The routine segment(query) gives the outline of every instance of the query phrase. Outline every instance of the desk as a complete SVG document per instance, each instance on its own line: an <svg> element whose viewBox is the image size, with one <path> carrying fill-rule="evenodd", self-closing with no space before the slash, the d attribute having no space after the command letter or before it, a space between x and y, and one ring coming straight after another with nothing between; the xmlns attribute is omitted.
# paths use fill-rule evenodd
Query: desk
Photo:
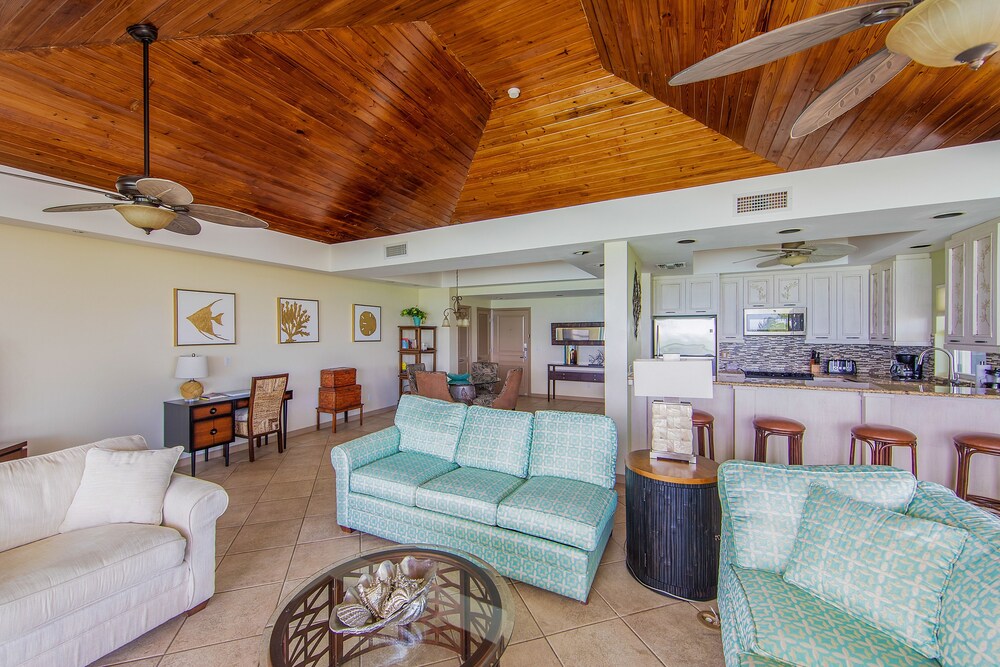
<svg viewBox="0 0 1000 667"><path fill-rule="evenodd" d="M222 397L208 400L199 400L191 402L181 399L164 402L164 447L182 445L191 455L191 475L195 476L196 452L204 450L207 458L208 451L211 447L230 444L235 440L235 411L249 406L249 397ZM283 438L287 444L287 402L293 398L293 390L286 390L282 404L281 428ZM227 467L229 462L227 451L226 462Z"/></svg>
<svg viewBox="0 0 1000 667"><path fill-rule="evenodd" d="M548 364L547 401L556 397L556 380L579 382L596 383L604 383L604 366Z"/></svg>

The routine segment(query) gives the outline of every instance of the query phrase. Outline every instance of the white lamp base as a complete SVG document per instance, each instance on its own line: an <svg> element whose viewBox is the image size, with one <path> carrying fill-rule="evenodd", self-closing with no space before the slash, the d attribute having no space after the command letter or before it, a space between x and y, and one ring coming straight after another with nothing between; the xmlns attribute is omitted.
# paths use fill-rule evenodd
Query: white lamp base
<svg viewBox="0 0 1000 667"><path fill-rule="evenodd" d="M693 430L692 415L693 409L690 403L659 401L653 401L652 406L652 433L650 459L676 460L694 464L697 460L693 448Z"/></svg>

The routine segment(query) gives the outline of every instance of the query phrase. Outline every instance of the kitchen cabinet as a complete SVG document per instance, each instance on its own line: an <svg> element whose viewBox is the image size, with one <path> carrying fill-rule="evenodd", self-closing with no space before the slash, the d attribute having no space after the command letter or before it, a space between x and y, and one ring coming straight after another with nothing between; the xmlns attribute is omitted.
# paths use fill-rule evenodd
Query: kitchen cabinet
<svg viewBox="0 0 1000 667"><path fill-rule="evenodd" d="M837 338L839 342L851 344L867 344L869 340L868 303L869 293L868 288L869 272L867 268L838 271L837 276L836 319L837 327Z"/></svg>
<svg viewBox="0 0 1000 667"><path fill-rule="evenodd" d="M806 275L800 274L788 274L781 273L773 275L774 295L774 307L800 307L805 306L807 293Z"/></svg>
<svg viewBox="0 0 1000 667"><path fill-rule="evenodd" d="M931 272L929 255L925 253L901 256L873 265L870 270L869 305L869 341L876 344L926 346L930 344L932 335Z"/></svg>
<svg viewBox="0 0 1000 667"><path fill-rule="evenodd" d="M742 305L743 301L742 292L743 283L742 279L724 277L719 280L719 298L718 341L723 342L743 342L743 312Z"/></svg>
<svg viewBox="0 0 1000 667"><path fill-rule="evenodd" d="M951 347L992 351L997 347L998 314L994 294L1000 273L1000 264L996 258L997 223L988 223L965 231L951 240L946 246L946 344Z"/></svg>
<svg viewBox="0 0 1000 667"><path fill-rule="evenodd" d="M769 274L743 276L744 307L751 308L768 307L772 307L773 276Z"/></svg>
<svg viewBox="0 0 1000 667"><path fill-rule="evenodd" d="M833 343L837 337L837 276L833 273L810 273L807 278L808 302L806 342L811 343Z"/></svg>
<svg viewBox="0 0 1000 667"><path fill-rule="evenodd" d="M653 278L653 294L654 315L686 315L717 314L719 307L719 276L715 274L700 275L674 278Z"/></svg>

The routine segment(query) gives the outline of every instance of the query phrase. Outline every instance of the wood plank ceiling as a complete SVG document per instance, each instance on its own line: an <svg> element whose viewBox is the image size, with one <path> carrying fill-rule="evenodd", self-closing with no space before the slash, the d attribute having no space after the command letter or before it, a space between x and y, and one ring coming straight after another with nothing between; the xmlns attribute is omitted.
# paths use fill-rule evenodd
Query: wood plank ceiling
<svg viewBox="0 0 1000 667"><path fill-rule="evenodd" d="M23 0L0 5L0 163L102 188L141 167L141 48L123 33L128 24L149 20L160 27L160 41L152 47L153 174L185 183L200 202L237 208L267 219L275 230L324 242L346 241L807 168L1000 138L1000 58L994 57L977 74L964 68L932 69L912 65L883 91L831 125L802 139L790 140L787 132L798 113L825 87L881 44L886 28L868 29L750 72L680 88L666 86L669 76L703 57L760 32L852 3L845 0L545 0L330 0L152 0ZM518 100L506 97L511 85L523 90Z"/></svg>

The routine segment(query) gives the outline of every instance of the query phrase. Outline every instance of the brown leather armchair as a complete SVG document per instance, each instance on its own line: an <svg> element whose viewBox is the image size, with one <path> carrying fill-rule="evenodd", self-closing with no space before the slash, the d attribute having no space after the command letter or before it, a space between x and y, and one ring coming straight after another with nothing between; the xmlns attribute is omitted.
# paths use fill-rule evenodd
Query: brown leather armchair
<svg viewBox="0 0 1000 667"><path fill-rule="evenodd" d="M447 382L447 375L443 372L435 372L415 371L415 377L417 388L417 395L450 402L454 402L449 390Z"/></svg>
<svg viewBox="0 0 1000 667"><path fill-rule="evenodd" d="M516 405L523 373L523 368L514 368L509 370L505 379L504 384L499 394L487 393L478 396L474 399L473 404L487 407L512 410L516 409Z"/></svg>

